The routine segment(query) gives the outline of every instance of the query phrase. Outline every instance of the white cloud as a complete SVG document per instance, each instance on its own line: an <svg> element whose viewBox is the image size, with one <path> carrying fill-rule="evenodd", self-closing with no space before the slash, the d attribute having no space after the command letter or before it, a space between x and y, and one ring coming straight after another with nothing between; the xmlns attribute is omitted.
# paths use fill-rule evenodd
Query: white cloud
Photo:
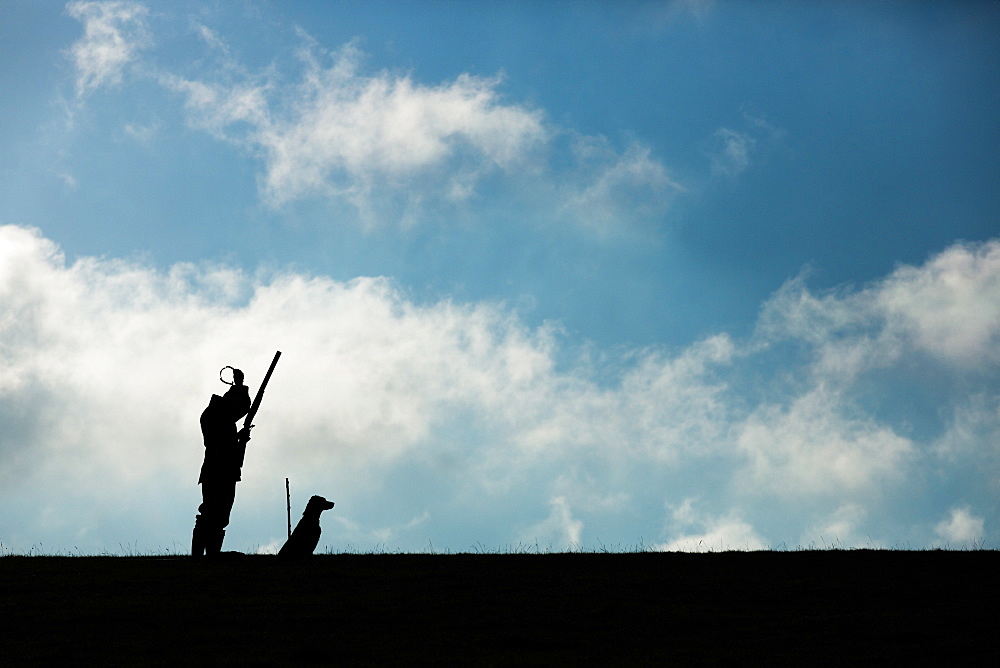
<svg viewBox="0 0 1000 668"><path fill-rule="evenodd" d="M72 2L67 5L67 13L84 24L84 36L71 47L69 52L77 71L76 84L77 97L81 97L101 87L120 84L125 67L137 57L139 52L151 45L151 39L146 26L147 8L139 3L123 1L109 2Z"/></svg>
<svg viewBox="0 0 1000 668"><path fill-rule="evenodd" d="M737 430L737 446L748 462L743 483L749 493L796 497L806 493L839 495L871 494L899 475L913 446L908 440L870 419L853 418L846 414L842 399L838 394L816 389L794 399L789 407L763 406L752 414Z"/></svg>
<svg viewBox="0 0 1000 668"><path fill-rule="evenodd" d="M232 58L232 52L224 40L215 31L201 23L196 22L192 22L192 28L199 38L208 46L221 52L227 57Z"/></svg>
<svg viewBox="0 0 1000 668"><path fill-rule="evenodd" d="M387 184L403 191L418 184L434 186L440 197L465 199L482 173L515 168L548 136L540 111L504 102L497 90L501 79L464 75L432 87L416 82L408 75L382 71L368 76L360 71L361 53L350 43L330 56L312 44L300 51L303 68L300 83L286 86L268 78L251 77L237 83L194 81L175 76L162 77L165 84L186 96L186 105L196 125L263 155L266 165L261 184L265 198L274 206L307 196L343 196L371 216L372 191Z"/></svg>
<svg viewBox="0 0 1000 668"><path fill-rule="evenodd" d="M762 161L769 153L778 148L786 135L786 131L773 125L760 116L745 110L742 118L747 130L739 130L727 127L720 127L713 134L707 151L709 160L711 176L717 179L734 180L754 164Z"/></svg>
<svg viewBox="0 0 1000 668"><path fill-rule="evenodd" d="M970 547L977 544L985 537L985 519L973 513L969 507L957 507L950 510L948 518L941 521L934 527L935 534L947 545L951 547Z"/></svg>
<svg viewBox="0 0 1000 668"><path fill-rule="evenodd" d="M991 394L988 380L996 371L1000 313L1000 244L995 241L979 245L957 244L919 266L901 266L884 279L857 290L840 289L817 295L810 291L801 277L788 283L763 307L755 339L763 349L783 341L797 341L809 355L791 400L779 405L762 404L738 430L738 445L748 458L746 485L770 493L797 493L806 487L818 493L863 495L901 474L916 451L914 443L862 411L857 401L857 388L873 381L875 373L904 382L925 364L924 357L932 354L947 377L980 375L977 392ZM954 451L961 444L968 456L968 443L983 443L991 411L962 408L962 397L955 396L957 416L950 432L938 441L938 452Z"/></svg>
<svg viewBox="0 0 1000 668"><path fill-rule="evenodd" d="M747 169L750 163L750 157L757 140L749 134L726 128L721 128L714 133L716 149L711 156L711 170L713 175L734 178Z"/></svg>
<svg viewBox="0 0 1000 668"><path fill-rule="evenodd" d="M565 497L561 496L556 496L549 501L551 512L546 519L522 532L520 542L522 546L537 545L539 550L552 550L557 551L578 549L582 547L582 536L584 523L573 516L571 508Z"/></svg>
<svg viewBox="0 0 1000 668"><path fill-rule="evenodd" d="M27 550L36 541L72 540L85 549L114 548L118 540L185 540L197 500L196 471L202 457L197 417L209 395L222 389L215 371L227 363L243 367L253 387L277 348L284 352L257 422L234 520L233 537L265 550L284 534L284 477L291 477L295 495L321 494L338 502L323 535L329 545L384 543L388 547L454 549L519 542L564 548L583 544L584 533L607 544L633 545L646 536L668 549L747 549L822 537L847 543L875 535L892 542L898 526L886 523L922 499L946 498L942 490L960 485L978 505L999 479L994 452L998 405L993 354L967 342L956 356L947 336L930 339L956 382L954 415L945 432L902 435L866 407L857 388L882 388L872 368L889 375L927 354L925 339L885 317L878 298L892 285L893 304L906 304L903 276L919 293L946 279L931 261L859 290L814 297L801 285L794 300L787 290L767 306L757 338L744 344L720 334L672 352L657 348L630 351L599 369L556 365L568 353L554 328L528 328L511 309L491 303L413 303L385 278L360 278L345 282L287 272L258 277L224 267L182 264L163 272L123 260L83 258L68 265L57 246L32 229L0 226L0 452L6 547ZM994 520L967 512L931 530L939 519L906 515L913 535L960 537ZM891 338L896 357L859 356L848 373L824 362L830 347L884 348ZM806 349L805 356L768 357L783 336ZM662 504L673 504L672 525L662 529ZM966 282L991 281L989 272L972 272ZM983 362L971 369L967 357L978 349Z"/></svg>
<svg viewBox="0 0 1000 668"><path fill-rule="evenodd" d="M920 266L900 266L886 278L854 291L838 290L816 295L809 290L801 277L789 282L765 305L758 323L758 337L766 345L773 341L795 339L811 344L815 350L815 372L828 382L849 382L865 371L894 365L904 354L928 353L958 373L960 369L984 371L995 367L1000 360L1000 298L1000 241L992 240L981 244L957 243Z"/></svg>
<svg viewBox="0 0 1000 668"><path fill-rule="evenodd" d="M915 346L951 362L974 368L983 364L994 365L1000 362L1000 241L995 240L982 244L957 244L936 256L921 267L901 266L877 290L873 296L878 307L884 312L889 328L908 338Z"/></svg>
<svg viewBox="0 0 1000 668"><path fill-rule="evenodd" d="M618 154L604 137L579 137L574 141L573 150L578 169L570 174L570 182L561 188L561 215L604 235L612 234L629 228L635 219L656 218L666 211L673 196L684 191L683 186L673 179L664 165L652 157L650 148L634 141L622 154Z"/></svg>
<svg viewBox="0 0 1000 668"><path fill-rule="evenodd" d="M133 140L142 145L149 145L155 137L159 129L160 125L159 121L155 121L148 125L142 125L131 123L124 125L124 133Z"/></svg>
<svg viewBox="0 0 1000 668"><path fill-rule="evenodd" d="M854 547L864 545L868 547L878 547L872 541L870 537L859 535L858 530L867 517L867 511L862 505L855 503L845 503L828 516L819 518L818 522L803 533L796 547L819 548L839 548Z"/></svg>
<svg viewBox="0 0 1000 668"><path fill-rule="evenodd" d="M682 187L646 144L636 141L619 151L605 137L582 137L548 123L542 110L502 98L502 76L484 77L464 73L436 85L419 82L411 74L388 71L367 72L363 66L364 55L352 42L329 53L302 31L298 32L305 45L298 51L300 68L294 81L281 77L274 66L255 74L245 72L215 32L200 24L194 29L221 59L216 76L192 78L168 72L160 73L159 82L184 97L189 124L239 147L264 161L258 185L264 201L276 208L301 199L318 198L349 203L367 226L390 220L407 224L442 206L450 212L479 196L480 184L489 179L493 188L500 182L511 202L530 199L554 218L591 229L604 236L630 231L637 221L660 219ZM556 140L568 136L568 146Z"/></svg>
<svg viewBox="0 0 1000 668"><path fill-rule="evenodd" d="M671 508L672 523L680 528L679 535L666 542L657 545L653 548L662 551L703 552L737 550L755 550L768 549L767 545L750 524L743 520L736 511L719 516L704 516L694 509L694 499L688 497L679 506Z"/></svg>
<svg viewBox="0 0 1000 668"><path fill-rule="evenodd" d="M963 396L955 405L946 429L934 443L934 450L937 455L950 462L979 460L979 464L992 473L991 485L1000 490L1000 452L992 445L1000 442L1000 393L975 392Z"/></svg>
<svg viewBox="0 0 1000 668"><path fill-rule="evenodd" d="M549 213L540 217L586 227L603 237L642 230L640 223L660 220L676 195L685 190L647 145L635 140L621 151L602 136L584 137L550 123L541 109L503 98L503 76L478 76L462 72L452 79L428 85L408 73L364 68L364 54L351 42L331 53L300 29L297 68L290 73L274 63L255 72L248 71L216 31L195 21L190 25L215 67L184 75L184 63L161 67L152 57L137 70L182 97L188 124L244 151L263 165L257 184L262 201L275 209L301 200L318 199L351 208L363 225L394 224L409 225L438 213L459 214L488 188L489 196L506 198L510 209L526 202ZM146 23L148 11L137 3L72 3L67 10L85 24L85 36L70 50L78 69L77 96L120 83L127 68L152 42ZM130 123L124 132L145 142L158 127Z"/></svg>

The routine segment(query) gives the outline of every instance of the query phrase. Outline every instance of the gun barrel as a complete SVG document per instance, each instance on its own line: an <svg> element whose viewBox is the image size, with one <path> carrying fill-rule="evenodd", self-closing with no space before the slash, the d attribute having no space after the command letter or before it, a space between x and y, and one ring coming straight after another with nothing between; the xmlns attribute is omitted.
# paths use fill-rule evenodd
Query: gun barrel
<svg viewBox="0 0 1000 668"><path fill-rule="evenodd" d="M265 389L281 355L281 351L277 351L274 356L268 370L261 383L244 422L244 428L250 426L260 406L264 393Z"/></svg>

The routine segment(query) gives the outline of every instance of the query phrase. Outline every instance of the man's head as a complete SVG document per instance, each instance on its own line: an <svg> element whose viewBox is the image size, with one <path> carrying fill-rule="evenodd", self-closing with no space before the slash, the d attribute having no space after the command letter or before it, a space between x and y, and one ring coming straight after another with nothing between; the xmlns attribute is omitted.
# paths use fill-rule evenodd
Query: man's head
<svg viewBox="0 0 1000 668"><path fill-rule="evenodd" d="M244 375L241 370L227 365L220 370L219 380L230 385L242 386L244 382ZM224 376L225 369L230 369L232 372L233 381L231 382L226 380Z"/></svg>

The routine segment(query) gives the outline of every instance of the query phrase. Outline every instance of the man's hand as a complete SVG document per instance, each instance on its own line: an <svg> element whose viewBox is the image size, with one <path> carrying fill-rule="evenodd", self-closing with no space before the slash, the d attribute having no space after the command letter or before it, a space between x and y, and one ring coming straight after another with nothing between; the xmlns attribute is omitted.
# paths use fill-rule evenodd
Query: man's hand
<svg viewBox="0 0 1000 668"><path fill-rule="evenodd" d="M244 444L250 440L250 431L255 425L250 425L242 428L238 433L238 441L242 444Z"/></svg>

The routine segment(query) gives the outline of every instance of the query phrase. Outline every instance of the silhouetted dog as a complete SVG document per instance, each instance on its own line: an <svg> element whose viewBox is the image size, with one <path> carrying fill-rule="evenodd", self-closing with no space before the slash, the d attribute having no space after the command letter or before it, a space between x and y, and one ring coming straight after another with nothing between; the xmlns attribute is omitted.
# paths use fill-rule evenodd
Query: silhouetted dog
<svg viewBox="0 0 1000 668"><path fill-rule="evenodd" d="M302 557L311 555L317 546L321 533L319 521L321 512L335 507L333 503L320 496L312 496L308 502L301 518L289 538L278 553L279 556L294 557Z"/></svg>

